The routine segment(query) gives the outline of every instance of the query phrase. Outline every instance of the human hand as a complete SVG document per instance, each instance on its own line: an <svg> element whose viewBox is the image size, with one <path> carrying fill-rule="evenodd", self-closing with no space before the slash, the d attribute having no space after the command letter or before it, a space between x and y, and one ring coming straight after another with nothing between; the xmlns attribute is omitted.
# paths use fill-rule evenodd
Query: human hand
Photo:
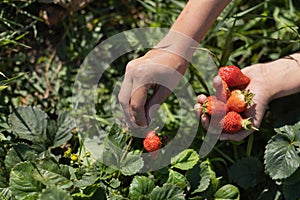
<svg viewBox="0 0 300 200"><path fill-rule="evenodd" d="M145 127L149 125L152 118L160 106L171 93L181 79L189 63L183 57L162 49L152 49L143 56L131 61L127 64L124 79L118 97L123 110L126 122L129 127L136 127L138 126ZM153 92L150 93L151 89Z"/></svg>
<svg viewBox="0 0 300 200"><path fill-rule="evenodd" d="M267 84L269 76L265 75L265 65L261 64L256 64L258 65L253 65L249 67L242 69L242 72L250 78L251 80L249 84L246 89L249 89L254 95L253 100L252 98L253 103L250 107L245 110L243 114L244 114L245 118L250 118L253 126L257 128L259 127L264 116L265 111L267 106L273 95L273 88L271 88L271 85ZM255 130L252 129L248 130L242 130L235 134L222 133L220 136L220 140L229 140L240 141L249 135ZM201 109L195 109L199 115L201 119L202 126L206 129L208 129L210 123L210 119L208 115L201 112ZM220 76L216 76L213 81L213 84L217 91L222 88L222 84ZM206 96L202 94L197 97L197 103L194 107L198 108L202 105L206 98Z"/></svg>

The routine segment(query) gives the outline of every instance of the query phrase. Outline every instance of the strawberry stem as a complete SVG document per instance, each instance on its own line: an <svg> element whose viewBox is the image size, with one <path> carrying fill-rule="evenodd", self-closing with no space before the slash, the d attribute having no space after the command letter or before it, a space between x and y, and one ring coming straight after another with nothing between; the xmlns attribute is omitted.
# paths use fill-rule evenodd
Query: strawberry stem
<svg viewBox="0 0 300 200"><path fill-rule="evenodd" d="M253 126L251 121L251 117L247 118L242 120L242 125L243 129L247 130L252 129L256 131L260 130L259 129Z"/></svg>

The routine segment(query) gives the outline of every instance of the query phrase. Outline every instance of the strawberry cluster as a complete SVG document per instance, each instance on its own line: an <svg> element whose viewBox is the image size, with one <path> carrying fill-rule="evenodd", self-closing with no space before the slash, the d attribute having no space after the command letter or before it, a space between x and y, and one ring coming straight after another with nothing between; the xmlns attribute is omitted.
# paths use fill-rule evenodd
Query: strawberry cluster
<svg viewBox="0 0 300 200"><path fill-rule="evenodd" d="M250 78L243 74L241 70L237 67L233 65L229 66L224 66L219 69L218 74L222 78L222 83L221 87L217 88L217 92L216 96L209 96L201 106L202 113L215 116L220 117L219 126L223 128L223 132L227 133L232 134L236 133L241 130L255 129L252 124L249 118L243 118L243 111L252 104L253 93L245 89L250 82Z"/></svg>

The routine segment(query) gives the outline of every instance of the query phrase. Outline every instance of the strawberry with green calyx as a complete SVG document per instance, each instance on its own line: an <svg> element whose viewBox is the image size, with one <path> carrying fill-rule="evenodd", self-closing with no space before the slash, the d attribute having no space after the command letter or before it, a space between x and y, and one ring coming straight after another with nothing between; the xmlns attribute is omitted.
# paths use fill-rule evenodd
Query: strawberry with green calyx
<svg viewBox="0 0 300 200"><path fill-rule="evenodd" d="M221 78L221 79L225 81L230 89L245 89L246 87L250 82L250 78L244 74L242 72L239 67L232 65L228 65L230 66L224 66L220 68L219 69L218 74Z"/></svg>
<svg viewBox="0 0 300 200"><path fill-rule="evenodd" d="M151 154L151 158L154 159L156 159L159 153L158 149L159 150L161 148L162 144L160 137L156 134L155 130L147 133L145 139L143 141L143 145L145 150Z"/></svg>
<svg viewBox="0 0 300 200"><path fill-rule="evenodd" d="M249 91L251 90L240 90L236 89L231 92L231 94L226 103L227 108L231 111L235 111L239 113L244 111L247 107L247 106L251 106L253 97L254 97L254 94Z"/></svg>
<svg viewBox="0 0 300 200"><path fill-rule="evenodd" d="M250 119L250 118L245 119L244 120L240 114L234 111L229 111L225 116L220 122L220 126L223 128L223 132L230 134L234 134L242 130L250 130L248 129L258 130L257 128L253 127L251 122Z"/></svg>
<svg viewBox="0 0 300 200"><path fill-rule="evenodd" d="M223 116L227 113L228 109L226 106L226 104L218 99L216 96L208 96L204 102L201 107L202 110L201 110L203 114L214 115L219 116L219 115Z"/></svg>

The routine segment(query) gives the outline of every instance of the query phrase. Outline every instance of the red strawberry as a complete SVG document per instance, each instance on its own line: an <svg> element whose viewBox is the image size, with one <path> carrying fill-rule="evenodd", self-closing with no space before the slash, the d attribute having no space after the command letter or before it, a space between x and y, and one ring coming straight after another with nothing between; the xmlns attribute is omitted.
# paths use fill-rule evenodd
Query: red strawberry
<svg viewBox="0 0 300 200"><path fill-rule="evenodd" d="M221 84L219 88L219 85L216 89L217 95L215 96L219 97L217 98L224 102L226 102L229 97L230 97L230 91L226 82L222 80L222 86Z"/></svg>
<svg viewBox="0 0 300 200"><path fill-rule="evenodd" d="M253 96L255 95L248 90L240 90L236 89L231 92L231 94L226 103L226 105L230 111L235 111L239 113L244 111L247 107L247 106L251 106Z"/></svg>
<svg viewBox="0 0 300 200"><path fill-rule="evenodd" d="M204 102L201 107L202 111L203 114L216 115L222 115L224 116L227 112L228 110L225 103L221 101L215 96L208 96Z"/></svg>
<svg viewBox="0 0 300 200"><path fill-rule="evenodd" d="M243 119L241 115L238 113L234 111L231 111L226 114L226 116L220 121L220 125L223 127L223 131L226 133L233 134L243 129L245 130L249 130L251 128L255 130L258 130L254 127L253 127L251 122L249 118L245 119Z"/></svg>
<svg viewBox="0 0 300 200"><path fill-rule="evenodd" d="M152 131L147 133L145 138L143 142L143 145L146 151L150 152L152 159L156 159L157 157L159 152L156 150L159 150L161 148L162 144L161 140L155 132L156 131Z"/></svg>
<svg viewBox="0 0 300 200"><path fill-rule="evenodd" d="M224 66L219 69L218 74L221 78L221 79L225 81L230 89L235 88L239 89L243 89L249 84L250 80L251 79L244 74L242 72L237 66L231 65L229 66Z"/></svg>

